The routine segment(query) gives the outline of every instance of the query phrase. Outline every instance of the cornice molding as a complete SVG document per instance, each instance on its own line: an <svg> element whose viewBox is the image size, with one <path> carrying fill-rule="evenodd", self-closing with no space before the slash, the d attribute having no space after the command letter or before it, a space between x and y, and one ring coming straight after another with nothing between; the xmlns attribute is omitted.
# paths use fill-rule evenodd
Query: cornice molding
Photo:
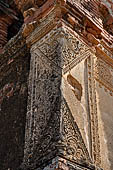
<svg viewBox="0 0 113 170"><path fill-rule="evenodd" d="M61 20L68 23L71 28L80 35L81 35L88 44L93 47L96 45L97 45L102 42L106 41L106 42L105 46L103 43L103 45L105 49L107 45L107 47L111 52L113 49L113 48L111 44L113 43L113 37L103 29L103 27L102 22L98 23L99 19L95 17L96 18L92 17L92 16L90 12L87 14L82 6L80 7L79 3L77 3L76 7L74 6L69 6L72 4L68 2L70 1L60 1L60 3L56 1L50 0L51 1L47 1L43 6L38 9L34 8L31 8L24 12L24 21L25 23L23 33L24 37L29 37L30 34L39 26L43 19L44 18L54 9L58 9L57 13L56 11L56 16L55 21L58 22ZM77 11L79 11L79 16L77 12ZM76 4L76 2L73 3Z"/></svg>

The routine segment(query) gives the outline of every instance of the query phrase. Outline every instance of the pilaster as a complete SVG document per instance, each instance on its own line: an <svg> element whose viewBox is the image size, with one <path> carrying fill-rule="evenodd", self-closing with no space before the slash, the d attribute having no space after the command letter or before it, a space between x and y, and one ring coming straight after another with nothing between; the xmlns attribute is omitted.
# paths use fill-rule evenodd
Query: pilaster
<svg viewBox="0 0 113 170"><path fill-rule="evenodd" d="M63 1L57 3L56 6L51 0L50 6L48 5L42 6L41 15L33 9L29 9L29 10L23 13L25 17L30 14L36 20L29 22L29 18L25 19L26 23L23 30L23 34L26 38L27 43L30 48L31 53L30 72L29 76L28 99L27 116L26 123L24 159L21 168L26 170L29 169L52 169L51 166L55 169L96 169L96 166L94 166L88 152L81 134L67 103L65 97L63 93L63 76L65 72L76 64L89 56L91 51L86 44L81 41L78 35L62 21L62 14L60 6Z"/></svg>

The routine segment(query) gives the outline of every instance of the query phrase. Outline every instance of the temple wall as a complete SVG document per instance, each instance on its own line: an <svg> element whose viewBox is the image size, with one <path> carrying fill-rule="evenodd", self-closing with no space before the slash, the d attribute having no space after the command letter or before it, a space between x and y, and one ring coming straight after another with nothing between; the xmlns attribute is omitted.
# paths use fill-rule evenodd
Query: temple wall
<svg viewBox="0 0 113 170"><path fill-rule="evenodd" d="M113 132L112 134L113 128L113 89L113 69L111 65L110 65L111 63L106 62L103 60L97 57L96 59L95 57L94 71L95 69L95 76L96 82L95 80L96 86L95 85L96 90L96 94L97 108L99 127L99 132L100 144L101 162L103 169L110 170L113 168L113 152L111 148L113 148L113 142L112 144L113 138Z"/></svg>
<svg viewBox="0 0 113 170"><path fill-rule="evenodd" d="M102 165L103 169L107 170L111 170L113 167L113 149L112 151L113 145L113 113L113 96L110 95L109 91L102 86L100 87L98 82L96 82L96 86L97 100L97 106L99 122L99 131L100 141L101 153L101 157Z"/></svg>
<svg viewBox="0 0 113 170"><path fill-rule="evenodd" d="M103 168L103 170L113 170L113 141L113 137L112 133L113 127L113 114L112 110L113 102L113 70L111 65L113 64L113 45L113 25L112 10L113 8L111 0L96 1L96 0L87 1L63 0L33 1L14 0L16 6L10 6L14 11L8 9L8 5L9 1L5 4L5 8L9 17L4 17L0 16L1 32L3 26L5 31L0 40L0 117L0 161L2 170L29 170L33 169L40 170L60 169L64 170L75 169L80 170L84 169L95 170ZM24 24L17 35L7 42L11 38L8 33L9 27L14 21L19 19L16 13L15 7L22 13L24 20ZM0 1L0 11L2 8L2 4ZM22 25L23 18L20 23Z"/></svg>
<svg viewBox="0 0 113 170"><path fill-rule="evenodd" d="M14 62L13 58L11 59L7 58L7 62L5 62L5 66L3 63L4 69L3 74L2 71L2 66L0 71L1 76L0 91L0 169L3 170L9 169L14 170L18 167L19 167L22 162L23 158L24 150L24 146L25 126L26 119L27 101L27 81L29 66L29 54L27 54L27 55L23 57L19 56Z"/></svg>

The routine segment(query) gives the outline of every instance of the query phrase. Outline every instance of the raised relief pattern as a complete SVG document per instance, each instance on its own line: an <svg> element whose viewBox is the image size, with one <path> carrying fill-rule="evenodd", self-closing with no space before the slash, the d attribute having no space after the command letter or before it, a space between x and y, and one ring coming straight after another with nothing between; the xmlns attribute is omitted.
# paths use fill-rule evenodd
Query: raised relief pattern
<svg viewBox="0 0 113 170"><path fill-rule="evenodd" d="M100 59L97 59L95 63L95 77L97 81L103 85L108 89L113 92L113 68L108 65L107 63Z"/></svg>

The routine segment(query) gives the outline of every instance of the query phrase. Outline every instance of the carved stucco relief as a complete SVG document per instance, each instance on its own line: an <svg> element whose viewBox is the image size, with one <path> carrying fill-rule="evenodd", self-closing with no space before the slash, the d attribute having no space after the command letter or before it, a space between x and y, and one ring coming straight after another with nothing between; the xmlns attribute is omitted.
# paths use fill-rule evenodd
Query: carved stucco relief
<svg viewBox="0 0 113 170"><path fill-rule="evenodd" d="M43 114L38 117L40 118L35 118L34 113L38 111L42 113L44 113L44 108L47 103L44 103L45 99L49 101L50 100L49 97L48 92L44 92L42 86L42 82L44 87L46 91L48 88L49 94L55 96L54 91L56 91L57 90L53 88L56 88L58 90L58 86L60 87L61 86L56 83L61 83L62 75L66 73L75 66L83 60L91 56L93 49L92 51L81 41L80 40L78 35L66 26L65 25L61 26L62 24L59 22L57 22L56 23L54 9L46 18L42 19L41 23L38 24L37 27L31 34L27 39L27 44L28 44L32 45L31 52L32 56L31 63L31 71L29 81L29 88L31 95L29 96L28 105L28 114L31 118L32 117L30 122L28 122L28 126L30 127L26 139L28 139L27 143L29 143L29 138L31 141L31 143L35 143L35 141L37 141L35 132L38 133L38 137L40 135L42 131L41 127L47 124L46 122L47 118L49 120L50 115L49 114ZM91 112L91 114L96 116L92 116L92 129L92 137L93 149L92 154L95 155L94 158L95 162L96 162L98 158L99 165L100 161L99 149L98 126L98 120L96 110L96 100L94 103L94 107ZM56 87L52 84L51 87L46 86L46 80L51 82L53 78L53 82L54 82L54 78L55 78L57 82L55 83L57 87ZM38 124L37 129L33 130L32 129L31 127L36 125L37 123L33 120L36 119L37 121L42 120L43 124ZM42 109L41 112L39 107L37 111L37 106L36 101L40 100L40 104L43 103ZM91 102L93 97L91 92L90 91L91 95L91 97L90 95ZM90 87L89 89L91 90L96 87ZM58 91L57 91L57 95L58 93L60 94L62 92ZM48 108L51 104L51 102L48 104ZM35 135L30 136L30 134L34 134ZM42 96L45 98L41 99L41 97ZM49 77L51 77L51 80L49 80ZM36 91L40 91L40 94ZM92 102L90 104L92 108ZM97 122L95 125L95 121ZM51 141L51 137L49 140ZM92 84L91 82L90 85ZM39 131L40 128L40 133Z"/></svg>
<svg viewBox="0 0 113 170"><path fill-rule="evenodd" d="M95 61L95 79L102 85L107 89L109 90L111 95L112 95L113 91L113 68L108 64L106 62L99 58L98 57Z"/></svg>
<svg viewBox="0 0 113 170"><path fill-rule="evenodd" d="M76 124L73 119L73 117L63 96L61 91L62 81L62 70L67 64L67 60L72 61L74 57L77 57L79 53L83 53L84 48L88 50L88 48L77 39L73 36L68 33L68 37L71 48L66 49L65 43L66 39L66 34L63 28L53 30L47 35L34 44L31 49L31 65L29 79L29 88L28 93L29 93L27 117L26 134L25 157L24 162L30 162L31 165L37 159L38 167L41 162L43 156L43 163L47 159L52 158L57 151L60 154L71 160L80 162L80 160L85 161L91 163L88 152L85 145L78 128ZM68 51L70 51L71 57L68 58ZM78 48L79 50L75 50L79 44ZM53 153L49 152L53 150ZM74 50L76 51L74 55ZM45 155L48 154L48 157ZM38 149L38 153L36 152Z"/></svg>
<svg viewBox="0 0 113 170"><path fill-rule="evenodd" d="M59 41L60 45L60 52L62 56L62 60L60 64L60 67L64 69L63 70L64 74L84 59L90 56L91 51L90 50L84 43L79 40L79 38L76 38L74 34L70 34L70 30L65 27L60 27L59 29L56 27L50 31L47 35L42 38L40 36L40 29L38 32L37 31L35 36L38 37L38 34L41 39L37 42L37 43L36 47L32 48L33 51L37 49L35 48L39 48L40 50L45 56L49 54L50 58L48 59L51 60L52 52L53 54L56 48L56 45ZM32 42L31 38L29 38L28 41ZM53 64L58 65L57 62L57 61ZM40 28L43 29L43 27L47 27L44 25L44 26ZM53 48L50 47L52 46Z"/></svg>
<svg viewBox="0 0 113 170"><path fill-rule="evenodd" d="M89 100L90 111L91 123L91 128L92 144L92 155L94 162L97 166L100 166L101 164L100 145L99 135L98 128L98 118L97 107L97 103L96 99L97 101L96 90L95 80L94 76L95 78L94 67L94 60L95 56L93 55L91 56L87 59L88 75L88 84Z"/></svg>

